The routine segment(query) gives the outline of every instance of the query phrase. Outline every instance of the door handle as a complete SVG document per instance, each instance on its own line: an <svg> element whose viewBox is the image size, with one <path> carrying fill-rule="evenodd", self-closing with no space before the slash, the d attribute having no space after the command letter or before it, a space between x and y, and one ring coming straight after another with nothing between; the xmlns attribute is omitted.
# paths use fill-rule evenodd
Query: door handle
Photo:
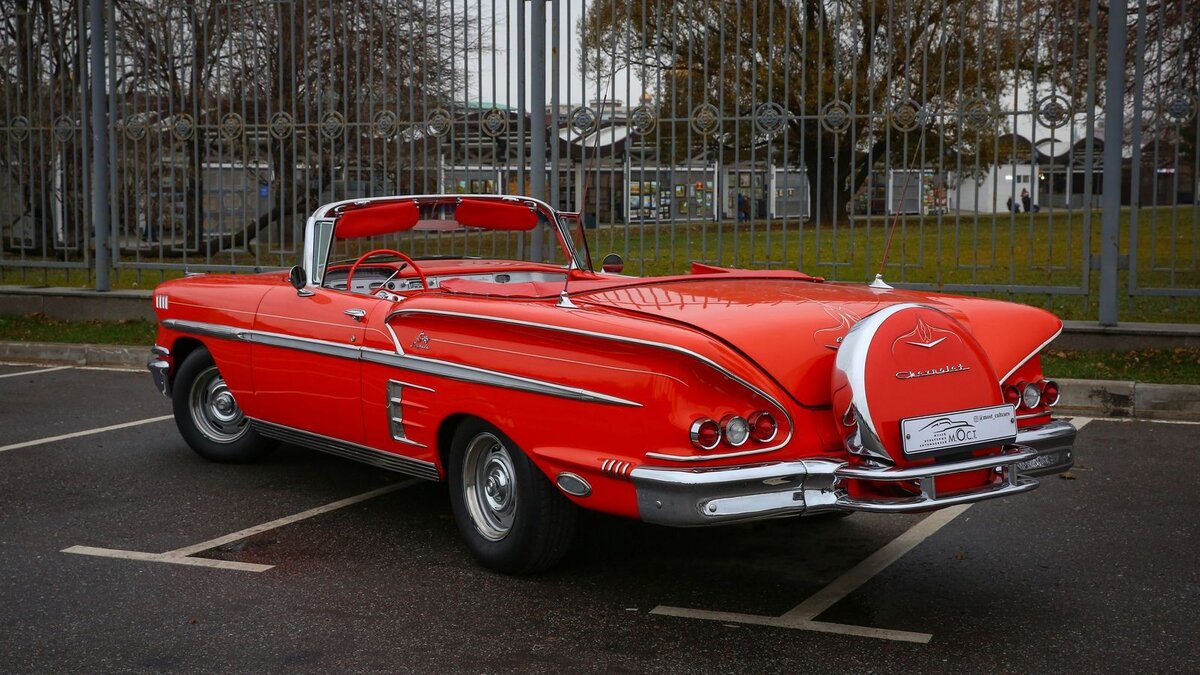
<svg viewBox="0 0 1200 675"><path fill-rule="evenodd" d="M344 314L348 316L357 321L361 322L365 317L367 313L365 310L357 308L352 308L344 310Z"/></svg>

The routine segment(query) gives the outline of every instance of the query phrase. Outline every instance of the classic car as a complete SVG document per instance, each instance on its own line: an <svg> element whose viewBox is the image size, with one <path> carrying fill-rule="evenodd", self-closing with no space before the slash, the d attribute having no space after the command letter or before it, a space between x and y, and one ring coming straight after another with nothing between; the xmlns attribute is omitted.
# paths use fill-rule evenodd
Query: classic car
<svg viewBox="0 0 1200 675"><path fill-rule="evenodd" d="M302 263L287 273L197 275L160 284L152 294L160 327L149 368L160 391L169 397L182 438L201 456L223 463L261 459L280 440L449 485L452 512L468 548L483 565L512 574L542 570L558 562L571 543L579 507L671 526L702 526L799 515L918 512L1031 491L1041 476L1070 468L1075 429L1052 416L1059 385L1044 378L1038 353L1062 330L1058 318L1040 309L995 300L899 290L882 283L832 283L797 271L727 269L693 262L689 275L638 278L621 274L618 256L594 272L580 218L524 196L434 195L349 200L322 206L307 221ZM537 231L553 253L528 261Z"/></svg>

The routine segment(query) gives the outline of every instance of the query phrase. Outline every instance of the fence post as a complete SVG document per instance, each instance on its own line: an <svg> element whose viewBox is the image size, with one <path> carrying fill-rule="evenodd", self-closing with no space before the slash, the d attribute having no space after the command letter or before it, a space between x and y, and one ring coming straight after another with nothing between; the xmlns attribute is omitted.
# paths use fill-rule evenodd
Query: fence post
<svg viewBox="0 0 1200 675"><path fill-rule="evenodd" d="M90 63L92 145L91 186L91 222L95 237L96 291L110 291L110 238L109 141L107 115L107 79L105 51L106 41L104 0L90 0L89 22L91 26Z"/></svg>
<svg viewBox="0 0 1200 675"><path fill-rule="evenodd" d="M1117 273L1120 233L1120 214L1123 171L1122 157L1125 108L1125 75L1126 26L1127 11L1125 1L1109 3L1107 69L1105 109L1105 135L1103 177L1101 207L1100 274L1099 291L1099 324L1112 327L1118 323L1117 301L1118 285Z"/></svg>
<svg viewBox="0 0 1200 675"><path fill-rule="evenodd" d="M532 56L530 85L531 91L531 156L530 166L532 173L530 180L532 196L538 199L546 200L546 126L545 122L546 102L546 0L531 0L531 52ZM533 230L530 255L530 259L539 261L543 259L543 227L539 226Z"/></svg>

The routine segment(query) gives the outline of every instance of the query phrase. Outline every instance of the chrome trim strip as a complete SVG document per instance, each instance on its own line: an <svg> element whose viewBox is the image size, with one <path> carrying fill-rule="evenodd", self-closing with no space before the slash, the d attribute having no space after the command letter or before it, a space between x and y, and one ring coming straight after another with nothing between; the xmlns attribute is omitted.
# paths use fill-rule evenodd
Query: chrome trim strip
<svg viewBox="0 0 1200 675"><path fill-rule="evenodd" d="M167 348L157 344L154 344L151 349L152 354L159 356L166 357L170 355L170 350Z"/></svg>
<svg viewBox="0 0 1200 675"><path fill-rule="evenodd" d="M718 454L694 455L678 455L655 452L646 452L645 455L648 458L660 459L678 462L699 462L703 461L755 455L770 452L777 450L779 446L775 446L766 448Z"/></svg>
<svg viewBox="0 0 1200 675"><path fill-rule="evenodd" d="M216 324L176 319L166 319L161 322L164 327L172 330L211 337L234 340L248 340L247 331L227 326Z"/></svg>
<svg viewBox="0 0 1200 675"><path fill-rule="evenodd" d="M1038 354L1061 334L1062 330L1061 324L1058 331L1022 360L1003 377L998 381L1002 385L1030 360Z"/></svg>
<svg viewBox="0 0 1200 675"><path fill-rule="evenodd" d="M392 310L385 319L385 323L390 323L392 319L402 315L417 314L465 318L540 329L630 344L636 344L680 354L698 361L760 396L777 408L787 421L789 432L782 442L767 448L739 453L731 453L719 456L697 457L690 455L672 455L660 453L647 453L646 456L674 461L689 462L718 457L731 457L756 454L773 451L785 446L789 443L794 432L794 421L787 409L774 397L763 390L733 373L705 356L679 346L624 336L601 333L585 330L519 320L443 310L419 309L402 309Z"/></svg>
<svg viewBox="0 0 1200 675"><path fill-rule="evenodd" d="M643 407L640 403L592 391L461 364L407 354L394 354L370 348L361 348L361 357L364 361L386 365L454 380L495 386L515 390L541 394L585 402L610 404L634 407Z"/></svg>
<svg viewBox="0 0 1200 675"><path fill-rule="evenodd" d="M437 469L433 463L365 446L336 439L326 436L256 419L250 418L250 425L262 435L385 469L437 482L441 479Z"/></svg>
<svg viewBox="0 0 1200 675"><path fill-rule="evenodd" d="M386 365L454 380L481 384L587 402L637 407L643 407L640 403L588 390L471 366L406 354L388 352L371 348L345 345L319 340L259 331L235 329L215 324L175 320L168 320L174 323L170 327L185 332L227 339L232 339L320 354L352 360L359 360Z"/></svg>

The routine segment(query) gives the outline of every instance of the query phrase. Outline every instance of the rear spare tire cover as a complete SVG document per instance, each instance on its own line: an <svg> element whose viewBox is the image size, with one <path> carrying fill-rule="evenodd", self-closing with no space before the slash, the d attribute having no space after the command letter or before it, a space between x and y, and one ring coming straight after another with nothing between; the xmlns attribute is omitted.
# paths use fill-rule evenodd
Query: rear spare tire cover
<svg viewBox="0 0 1200 675"><path fill-rule="evenodd" d="M904 466L943 454L958 453L989 447L998 449L1015 438L1015 418L1009 405L1006 410L997 377L986 354L962 324L939 310L924 305L902 304L882 309L859 322L847 334L838 351L832 380L834 412L846 426L848 447L853 453ZM902 420L927 417L931 419L909 423L908 430L927 429L921 433L931 435L940 428L953 427L960 440L947 441L944 435L928 449L918 449L911 439L907 454L902 431ZM998 428L1003 436L1011 425L1011 435L998 439ZM962 414L983 409L979 415ZM981 441L972 442L978 432Z"/></svg>

